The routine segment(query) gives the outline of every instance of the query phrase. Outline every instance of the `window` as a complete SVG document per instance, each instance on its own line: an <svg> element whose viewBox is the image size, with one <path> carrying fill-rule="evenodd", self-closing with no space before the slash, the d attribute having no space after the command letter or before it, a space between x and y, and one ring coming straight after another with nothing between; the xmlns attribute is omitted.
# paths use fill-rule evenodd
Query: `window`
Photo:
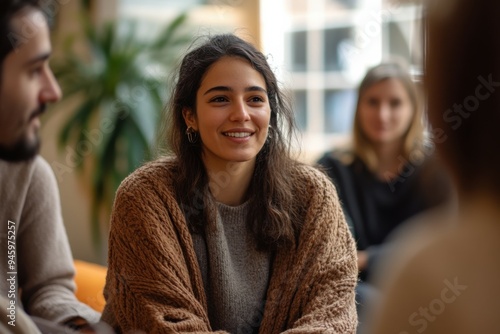
<svg viewBox="0 0 500 334"><path fill-rule="evenodd" d="M324 133L330 133L347 134L351 131L356 102L357 94L354 89L346 89L344 90L327 90L325 93L325 112Z"/></svg>
<svg viewBox="0 0 500 334"><path fill-rule="evenodd" d="M291 44L290 51L291 49L291 67L293 71L298 72L307 70L307 31L300 31L298 32L294 32L290 34Z"/></svg>
<svg viewBox="0 0 500 334"><path fill-rule="evenodd" d="M297 125L301 131L307 130L307 95L305 90L295 90L293 93L293 106L295 114L295 118Z"/></svg>
<svg viewBox="0 0 500 334"><path fill-rule="evenodd" d="M368 1L354 0L279 0L267 1L261 0L262 36L264 53L273 54L273 60L279 62L271 65L280 70L281 80L293 94L296 119L302 134L302 150L309 157L318 156L338 142L344 142L351 131L357 95L357 87L368 69L386 59L396 57L405 59L411 67L413 73L421 73L422 50L420 28L421 7L417 5L401 5L401 1L373 0Z"/></svg>
<svg viewBox="0 0 500 334"><path fill-rule="evenodd" d="M349 27L342 28L328 29L324 31L324 48L325 52L324 59L325 64L324 69L326 71L340 71L346 69L346 64L343 58L344 54L342 51L343 42L347 41L352 40L353 32L353 28Z"/></svg>

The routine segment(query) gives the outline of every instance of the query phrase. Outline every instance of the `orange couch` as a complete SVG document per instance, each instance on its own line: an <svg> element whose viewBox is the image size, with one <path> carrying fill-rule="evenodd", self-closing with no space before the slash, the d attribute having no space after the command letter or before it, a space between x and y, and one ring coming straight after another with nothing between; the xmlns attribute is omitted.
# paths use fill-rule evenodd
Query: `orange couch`
<svg viewBox="0 0 500 334"><path fill-rule="evenodd" d="M103 293L107 269L106 267L96 264L79 260L74 260L76 275L75 273L76 293L78 300L88 305L98 312L102 312L105 304Z"/></svg>

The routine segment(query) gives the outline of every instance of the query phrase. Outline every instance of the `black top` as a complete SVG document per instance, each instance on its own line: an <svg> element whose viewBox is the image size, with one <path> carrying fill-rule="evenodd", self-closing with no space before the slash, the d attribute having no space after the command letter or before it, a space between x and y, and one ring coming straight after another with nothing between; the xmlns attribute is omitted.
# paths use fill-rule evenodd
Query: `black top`
<svg viewBox="0 0 500 334"><path fill-rule="evenodd" d="M346 218L356 241L358 250L367 250L369 258L368 271L373 266L377 256L382 250L379 246L385 241L389 234L404 222L413 216L442 203L448 198L450 191L448 179L437 163L435 158L430 158L414 164L407 162L398 175L386 181L380 179L370 171L361 159L354 157L350 163L345 164L338 159L340 153L334 152L329 152L318 161L336 186Z"/></svg>

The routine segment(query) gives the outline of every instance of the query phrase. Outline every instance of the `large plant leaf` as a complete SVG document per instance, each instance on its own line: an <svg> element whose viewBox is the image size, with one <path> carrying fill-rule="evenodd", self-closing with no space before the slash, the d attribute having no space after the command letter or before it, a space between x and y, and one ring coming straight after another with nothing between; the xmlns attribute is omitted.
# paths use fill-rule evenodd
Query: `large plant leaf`
<svg viewBox="0 0 500 334"><path fill-rule="evenodd" d="M65 99L74 99L79 102L62 128L58 138L60 147L70 145L76 149L79 143L85 141L87 131L99 131L102 139L94 149L94 153L85 156L79 170L90 168L92 194L92 233L95 246L100 245L101 219L109 214L115 191L121 181L137 167L152 156L151 149L159 124L159 116L163 109L167 87L166 73L173 62L177 59L179 50L187 45L190 38L184 27L187 20L187 14L183 13L165 26L155 38L149 39L138 36L137 23L124 23L110 22L100 27L95 27L87 16L83 17L84 36L90 55L75 52L76 37L68 38L65 43L64 58L54 61L54 71L63 89Z"/></svg>
<svg viewBox="0 0 500 334"><path fill-rule="evenodd" d="M176 33L178 29L182 28L183 24L187 21L187 13L182 13L169 24L165 28L164 30L160 32L159 37L153 41L150 47L152 51L161 50L165 49L167 47L171 46L171 42L173 39L178 37Z"/></svg>

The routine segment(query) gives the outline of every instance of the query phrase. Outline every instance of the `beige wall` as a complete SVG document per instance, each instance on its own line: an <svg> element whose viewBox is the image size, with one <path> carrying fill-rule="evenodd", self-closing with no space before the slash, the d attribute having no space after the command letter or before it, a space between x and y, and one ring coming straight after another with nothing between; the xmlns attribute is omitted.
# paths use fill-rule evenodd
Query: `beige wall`
<svg viewBox="0 0 500 334"><path fill-rule="evenodd" d="M249 36L251 36L251 40L257 47L261 48L260 11L259 0L244 0L241 4L238 9L240 14L241 22L238 28L242 28L243 31L248 32Z"/></svg>
<svg viewBox="0 0 500 334"><path fill-rule="evenodd" d="M213 0L211 4L197 7L192 9L189 13L189 23L193 26L195 33L203 35L229 31L254 44L258 47L261 47L260 26L260 9L259 0Z"/></svg>
<svg viewBox="0 0 500 334"><path fill-rule="evenodd" d="M244 19L246 23L245 23L249 30L252 35L255 36L255 42L258 47L261 47L261 40L260 17L260 0L247 0L243 2L242 10Z"/></svg>
<svg viewBox="0 0 500 334"><path fill-rule="evenodd" d="M58 149L57 144L57 137L63 124L73 109L71 105L65 102L61 102L51 107L47 117L45 117L41 134L43 142L41 154L51 165L57 177L61 197L62 213L74 258L104 264L106 257L105 245L100 253L93 245L91 236L90 215L90 201L89 182L72 167L72 163L68 161L68 148ZM60 1L56 23L53 33L53 46L54 58L60 54L61 45L66 36L81 32L81 28L79 23L81 10L78 0ZM94 17L96 23L115 16L116 9L113 5L114 1L106 0L94 2L93 11L101 13ZM84 45L78 45L79 52L86 52ZM106 231L103 235L105 240Z"/></svg>

